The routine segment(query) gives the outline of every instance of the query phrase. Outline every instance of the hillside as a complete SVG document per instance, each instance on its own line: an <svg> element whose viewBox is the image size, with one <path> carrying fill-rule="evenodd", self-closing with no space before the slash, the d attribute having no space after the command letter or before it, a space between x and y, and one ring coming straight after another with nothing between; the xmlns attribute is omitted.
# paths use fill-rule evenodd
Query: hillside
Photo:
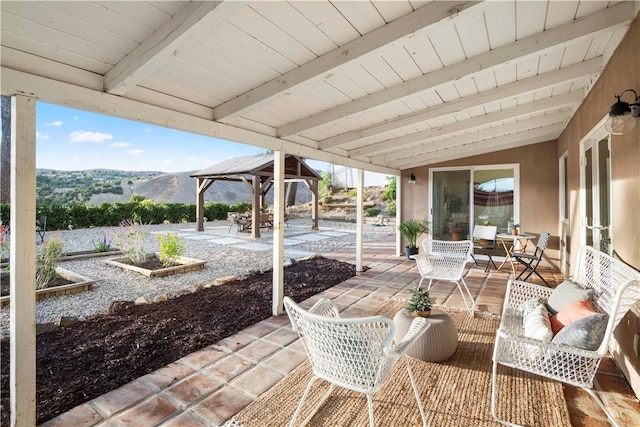
<svg viewBox="0 0 640 427"><path fill-rule="evenodd" d="M92 195L90 202L96 204L107 202L117 202L128 201L133 194L141 195L157 203L167 202L180 203L195 203L196 197L196 180L188 176L194 172L180 172L160 175L149 179L141 179L134 181L130 184L123 184L123 194L102 193ZM231 204L242 201L251 202L251 194L245 183L221 181L215 181L205 194L205 200L209 202L223 202ZM307 186L303 184L298 186L297 203L304 203L311 200L311 194ZM267 195L267 202L272 203L274 194L271 190Z"/></svg>

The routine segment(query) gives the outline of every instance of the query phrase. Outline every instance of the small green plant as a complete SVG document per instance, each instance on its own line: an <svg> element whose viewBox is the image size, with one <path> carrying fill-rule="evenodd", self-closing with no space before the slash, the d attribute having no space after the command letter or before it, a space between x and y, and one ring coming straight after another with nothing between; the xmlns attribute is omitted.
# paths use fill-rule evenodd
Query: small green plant
<svg viewBox="0 0 640 427"><path fill-rule="evenodd" d="M325 171L321 173L321 180L319 181L319 185L318 189L319 197L323 197L332 194L333 190L332 176L329 171Z"/></svg>
<svg viewBox="0 0 640 427"><path fill-rule="evenodd" d="M408 247L412 248L416 248L417 238L424 233L428 233L430 229L429 224L426 220L411 219L403 222L398 226L400 233L407 239L408 243Z"/></svg>
<svg viewBox="0 0 640 427"><path fill-rule="evenodd" d="M58 263L62 257L62 249L63 245L61 240L56 235L47 241L43 241L41 245L39 246L36 261L36 289L43 289L47 288L49 284L57 275L56 268Z"/></svg>
<svg viewBox="0 0 640 427"><path fill-rule="evenodd" d="M148 256L144 248L143 243L148 233L142 229L139 223L130 219L121 221L119 230L116 234L114 240L125 256L128 257L133 264L138 265L142 264L147 261Z"/></svg>
<svg viewBox="0 0 640 427"><path fill-rule="evenodd" d="M412 313L416 311L430 311L432 307L429 295L429 291L425 288L416 288L411 291L411 298L407 303L404 310L408 313Z"/></svg>
<svg viewBox="0 0 640 427"><path fill-rule="evenodd" d="M165 235L159 234L156 236L160 246L159 255L159 259L164 267L169 267L176 264L178 259L183 253L184 249L182 243L179 238L177 233L170 233Z"/></svg>
<svg viewBox="0 0 640 427"><path fill-rule="evenodd" d="M371 208L366 209L365 214L365 216L370 217L374 217L378 215L381 211L381 209L373 207Z"/></svg>
<svg viewBox="0 0 640 427"><path fill-rule="evenodd" d="M10 252L10 236L9 227L3 226L0 222L0 260L8 260Z"/></svg>
<svg viewBox="0 0 640 427"><path fill-rule="evenodd" d="M103 235L101 239L97 240L91 240L92 243L94 248L94 252L99 253L107 252L111 251L112 240L105 234L107 233L103 233Z"/></svg>
<svg viewBox="0 0 640 427"><path fill-rule="evenodd" d="M394 200L395 201L390 201L386 203L386 211L388 216L395 216L396 214L396 201Z"/></svg>
<svg viewBox="0 0 640 427"><path fill-rule="evenodd" d="M388 180L388 184L386 190L385 188L384 196L384 200L390 200L395 201L396 197L396 177L394 176L389 176L385 178Z"/></svg>
<svg viewBox="0 0 640 427"><path fill-rule="evenodd" d="M347 191L347 195L352 198L358 197L357 196L357 188L352 188Z"/></svg>

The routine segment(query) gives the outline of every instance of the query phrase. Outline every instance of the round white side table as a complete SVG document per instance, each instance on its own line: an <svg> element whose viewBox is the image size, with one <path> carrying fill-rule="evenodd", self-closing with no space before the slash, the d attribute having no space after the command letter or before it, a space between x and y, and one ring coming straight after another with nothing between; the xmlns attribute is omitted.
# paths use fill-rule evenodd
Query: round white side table
<svg viewBox="0 0 640 427"><path fill-rule="evenodd" d="M425 361L432 362L441 362L446 360L454 354L458 345L458 332L454 322L447 314L441 311L432 309L431 314L426 320L430 323L430 326L423 334L406 352L409 356ZM406 313L404 309L396 313L393 320L396 327L394 339L398 343L402 339L409 329L414 316Z"/></svg>

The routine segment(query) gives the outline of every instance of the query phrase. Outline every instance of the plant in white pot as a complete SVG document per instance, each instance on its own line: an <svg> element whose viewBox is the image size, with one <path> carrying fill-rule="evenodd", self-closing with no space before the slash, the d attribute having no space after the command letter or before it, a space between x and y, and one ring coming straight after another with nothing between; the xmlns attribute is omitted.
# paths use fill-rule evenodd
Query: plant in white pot
<svg viewBox="0 0 640 427"><path fill-rule="evenodd" d="M414 312L417 316L424 317L429 317L432 307L429 295L429 291L425 288L419 288L419 287L412 290L410 299L405 307L405 311L409 314L413 314Z"/></svg>
<svg viewBox="0 0 640 427"><path fill-rule="evenodd" d="M406 253L408 258L409 257L418 253L417 240L420 235L427 233L430 231L429 223L425 220L410 219L412 220L403 221L398 227L399 230L403 237L407 239Z"/></svg>

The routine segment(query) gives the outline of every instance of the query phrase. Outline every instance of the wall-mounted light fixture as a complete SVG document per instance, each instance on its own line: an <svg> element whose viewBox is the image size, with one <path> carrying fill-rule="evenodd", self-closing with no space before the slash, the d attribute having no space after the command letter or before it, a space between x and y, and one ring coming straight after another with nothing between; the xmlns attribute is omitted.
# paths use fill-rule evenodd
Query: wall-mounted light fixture
<svg viewBox="0 0 640 427"><path fill-rule="evenodd" d="M633 129L640 114L640 98L635 90L631 89L627 89L620 94L615 96L617 98L617 102L612 105L605 126L608 131L615 135L621 135ZM626 92L630 92L634 94L634 99L631 103L625 102L620 99Z"/></svg>
<svg viewBox="0 0 640 427"><path fill-rule="evenodd" d="M416 182L416 178L414 174L412 172L411 174L408 182L411 184L414 184Z"/></svg>

